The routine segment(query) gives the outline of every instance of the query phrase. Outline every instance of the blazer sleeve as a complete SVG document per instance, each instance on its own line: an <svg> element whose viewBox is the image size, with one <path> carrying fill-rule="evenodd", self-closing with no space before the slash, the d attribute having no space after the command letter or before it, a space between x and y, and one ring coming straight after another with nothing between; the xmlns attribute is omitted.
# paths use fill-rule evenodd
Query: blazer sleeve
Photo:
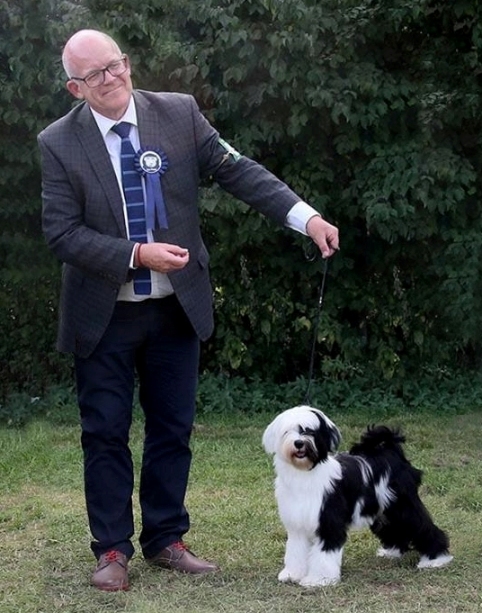
<svg viewBox="0 0 482 613"><path fill-rule="evenodd" d="M243 155L230 155L220 141L220 134L201 113L194 99L192 99L194 121L200 166L200 173L202 177L211 177L225 190L280 225L285 224L287 214L295 204L304 200L261 164Z"/></svg>

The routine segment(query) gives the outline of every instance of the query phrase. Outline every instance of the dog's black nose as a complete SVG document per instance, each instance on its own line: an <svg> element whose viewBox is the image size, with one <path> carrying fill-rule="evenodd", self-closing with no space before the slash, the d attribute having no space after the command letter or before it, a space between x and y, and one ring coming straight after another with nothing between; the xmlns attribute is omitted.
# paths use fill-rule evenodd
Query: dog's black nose
<svg viewBox="0 0 482 613"><path fill-rule="evenodd" d="M294 445L296 449L300 449L303 448L304 444L303 440L299 439L294 441Z"/></svg>

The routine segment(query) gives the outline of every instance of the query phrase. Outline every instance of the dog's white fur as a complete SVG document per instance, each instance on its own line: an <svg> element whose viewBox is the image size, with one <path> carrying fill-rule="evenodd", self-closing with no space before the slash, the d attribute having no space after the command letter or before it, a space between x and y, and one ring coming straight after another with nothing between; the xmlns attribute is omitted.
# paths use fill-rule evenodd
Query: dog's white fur
<svg viewBox="0 0 482 613"><path fill-rule="evenodd" d="M377 555L387 557L399 557L404 553L397 546L388 546L393 533L383 533L387 523L385 513L397 499L397 493L391 487L392 466L378 462L376 466L362 454L333 454L342 438L337 427L321 410L302 405L283 412L270 423L263 434L263 446L268 454L273 454L276 475L275 491L280 517L287 533L284 567L277 577L281 582L291 581L306 586L325 586L340 582L343 548L348 528L370 527L383 541ZM433 524L419 499L415 487L414 500L423 507L428 528L435 530L429 556L420 548L422 555L418 568L443 566L451 561L445 535ZM341 484L343 479L350 479L350 484L356 484L351 494L347 495ZM406 462L416 477L420 473ZM339 505L339 512L333 506Z"/></svg>

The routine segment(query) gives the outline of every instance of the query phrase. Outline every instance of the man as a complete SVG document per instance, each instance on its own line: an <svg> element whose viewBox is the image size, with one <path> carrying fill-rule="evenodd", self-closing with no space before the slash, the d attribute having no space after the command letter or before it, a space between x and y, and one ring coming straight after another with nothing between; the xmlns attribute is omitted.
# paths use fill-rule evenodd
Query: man
<svg viewBox="0 0 482 613"><path fill-rule="evenodd" d="M194 416L200 341L208 338L213 328L212 295L208 269L208 255L199 230L198 187L201 177L212 177L223 188L281 225L285 224L312 237L326 258L338 248L338 231L267 170L232 149L202 115L191 95L133 91L130 62L113 39L99 31L83 30L73 35L66 44L62 57L69 92L83 103L45 129L38 137L42 160L43 229L50 248L64 264L60 309L58 349L73 353L82 429L86 504L97 564L91 580L98 589L110 591L128 589L127 564L134 552L132 507L133 467L128 444L136 373L139 381L140 402L145 416L145 440L140 482L142 529L139 539L147 563L191 573L214 572L218 566L195 556L181 540L190 527L184 503L191 457L189 442Z"/></svg>

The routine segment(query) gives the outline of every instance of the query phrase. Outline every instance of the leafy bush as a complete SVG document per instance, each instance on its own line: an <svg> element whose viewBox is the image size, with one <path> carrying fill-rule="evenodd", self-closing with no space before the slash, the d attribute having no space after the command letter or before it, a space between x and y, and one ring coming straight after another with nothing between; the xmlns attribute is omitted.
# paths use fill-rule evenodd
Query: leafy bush
<svg viewBox="0 0 482 613"><path fill-rule="evenodd" d="M203 373L236 381L266 380L281 386L307 375L312 337L317 336L315 379L331 378L338 399L347 399L355 385L352 374L369 367L374 379L386 381L405 401L418 391L402 384L430 367L432 373L443 367L477 368L480 362L481 272L481 115L479 58L482 47L482 8L476 0L442 3L431 0L282 0L153 0L149 2L97 0L0 0L0 259L0 399L16 391L39 397L53 383L71 381L70 361L54 351L59 266L47 252L40 233L40 180L35 135L45 125L68 110L72 102L63 89L60 50L67 37L80 26L110 30L132 58L137 87L193 92L206 114L232 145L269 167L341 230L341 251L330 262L326 296L318 329L314 331L322 269L320 261L308 263L303 254L307 239L273 226L213 186L206 185L201 205L206 241L210 247L216 306L216 332L203 350Z"/></svg>
<svg viewBox="0 0 482 613"><path fill-rule="evenodd" d="M335 418L342 414L361 413L366 414L367 424L390 418L393 414L414 413L439 414L454 414L482 410L482 375L464 371L450 371L446 369L429 369L416 376L406 377L398 382L381 380L371 368L353 368L343 377L332 378L328 375L309 382L306 377L299 377L289 382L279 384L259 379L250 380L242 377L204 373L200 379L197 397L197 409L199 414L275 414L295 405L306 404L320 408ZM31 397L25 393L11 394L7 402L0 404L0 425L11 427L21 427L33 418L43 416L53 423L62 424L79 424L79 418L75 392L72 386L53 386L40 397ZM143 415L137 401L133 412L138 418Z"/></svg>
<svg viewBox="0 0 482 613"><path fill-rule="evenodd" d="M59 265L49 253L41 235L40 214L40 173L36 140L36 134L46 125L70 108L71 103L64 89L60 67L60 50L73 22L86 12L78 2L60 2L52 0L0 0L0 260L2 264L0 272L0 402L10 393L23 392L32 397L39 395L55 381L67 379L70 375L70 362L55 352L56 314L60 277Z"/></svg>
<svg viewBox="0 0 482 613"><path fill-rule="evenodd" d="M139 86L194 92L208 116L237 148L261 161L340 227L342 249L331 265L329 295L318 334L320 357L350 363L369 360L380 375L390 380L427 362L473 365L480 353L481 271L480 157L477 153L481 122L477 52L481 46L481 9L477 2L436 3L425 0L380 2L344 0L264 2L251 0L153 3L141 8L134 2L124 3L122 13L108 3L93 1L88 4L130 47L136 66ZM217 302L217 329L204 357L207 369L219 368L242 375L288 380L307 370L307 351L316 309L320 267L307 265L301 256L300 239L273 228L212 187L203 199L203 217L211 250Z"/></svg>

